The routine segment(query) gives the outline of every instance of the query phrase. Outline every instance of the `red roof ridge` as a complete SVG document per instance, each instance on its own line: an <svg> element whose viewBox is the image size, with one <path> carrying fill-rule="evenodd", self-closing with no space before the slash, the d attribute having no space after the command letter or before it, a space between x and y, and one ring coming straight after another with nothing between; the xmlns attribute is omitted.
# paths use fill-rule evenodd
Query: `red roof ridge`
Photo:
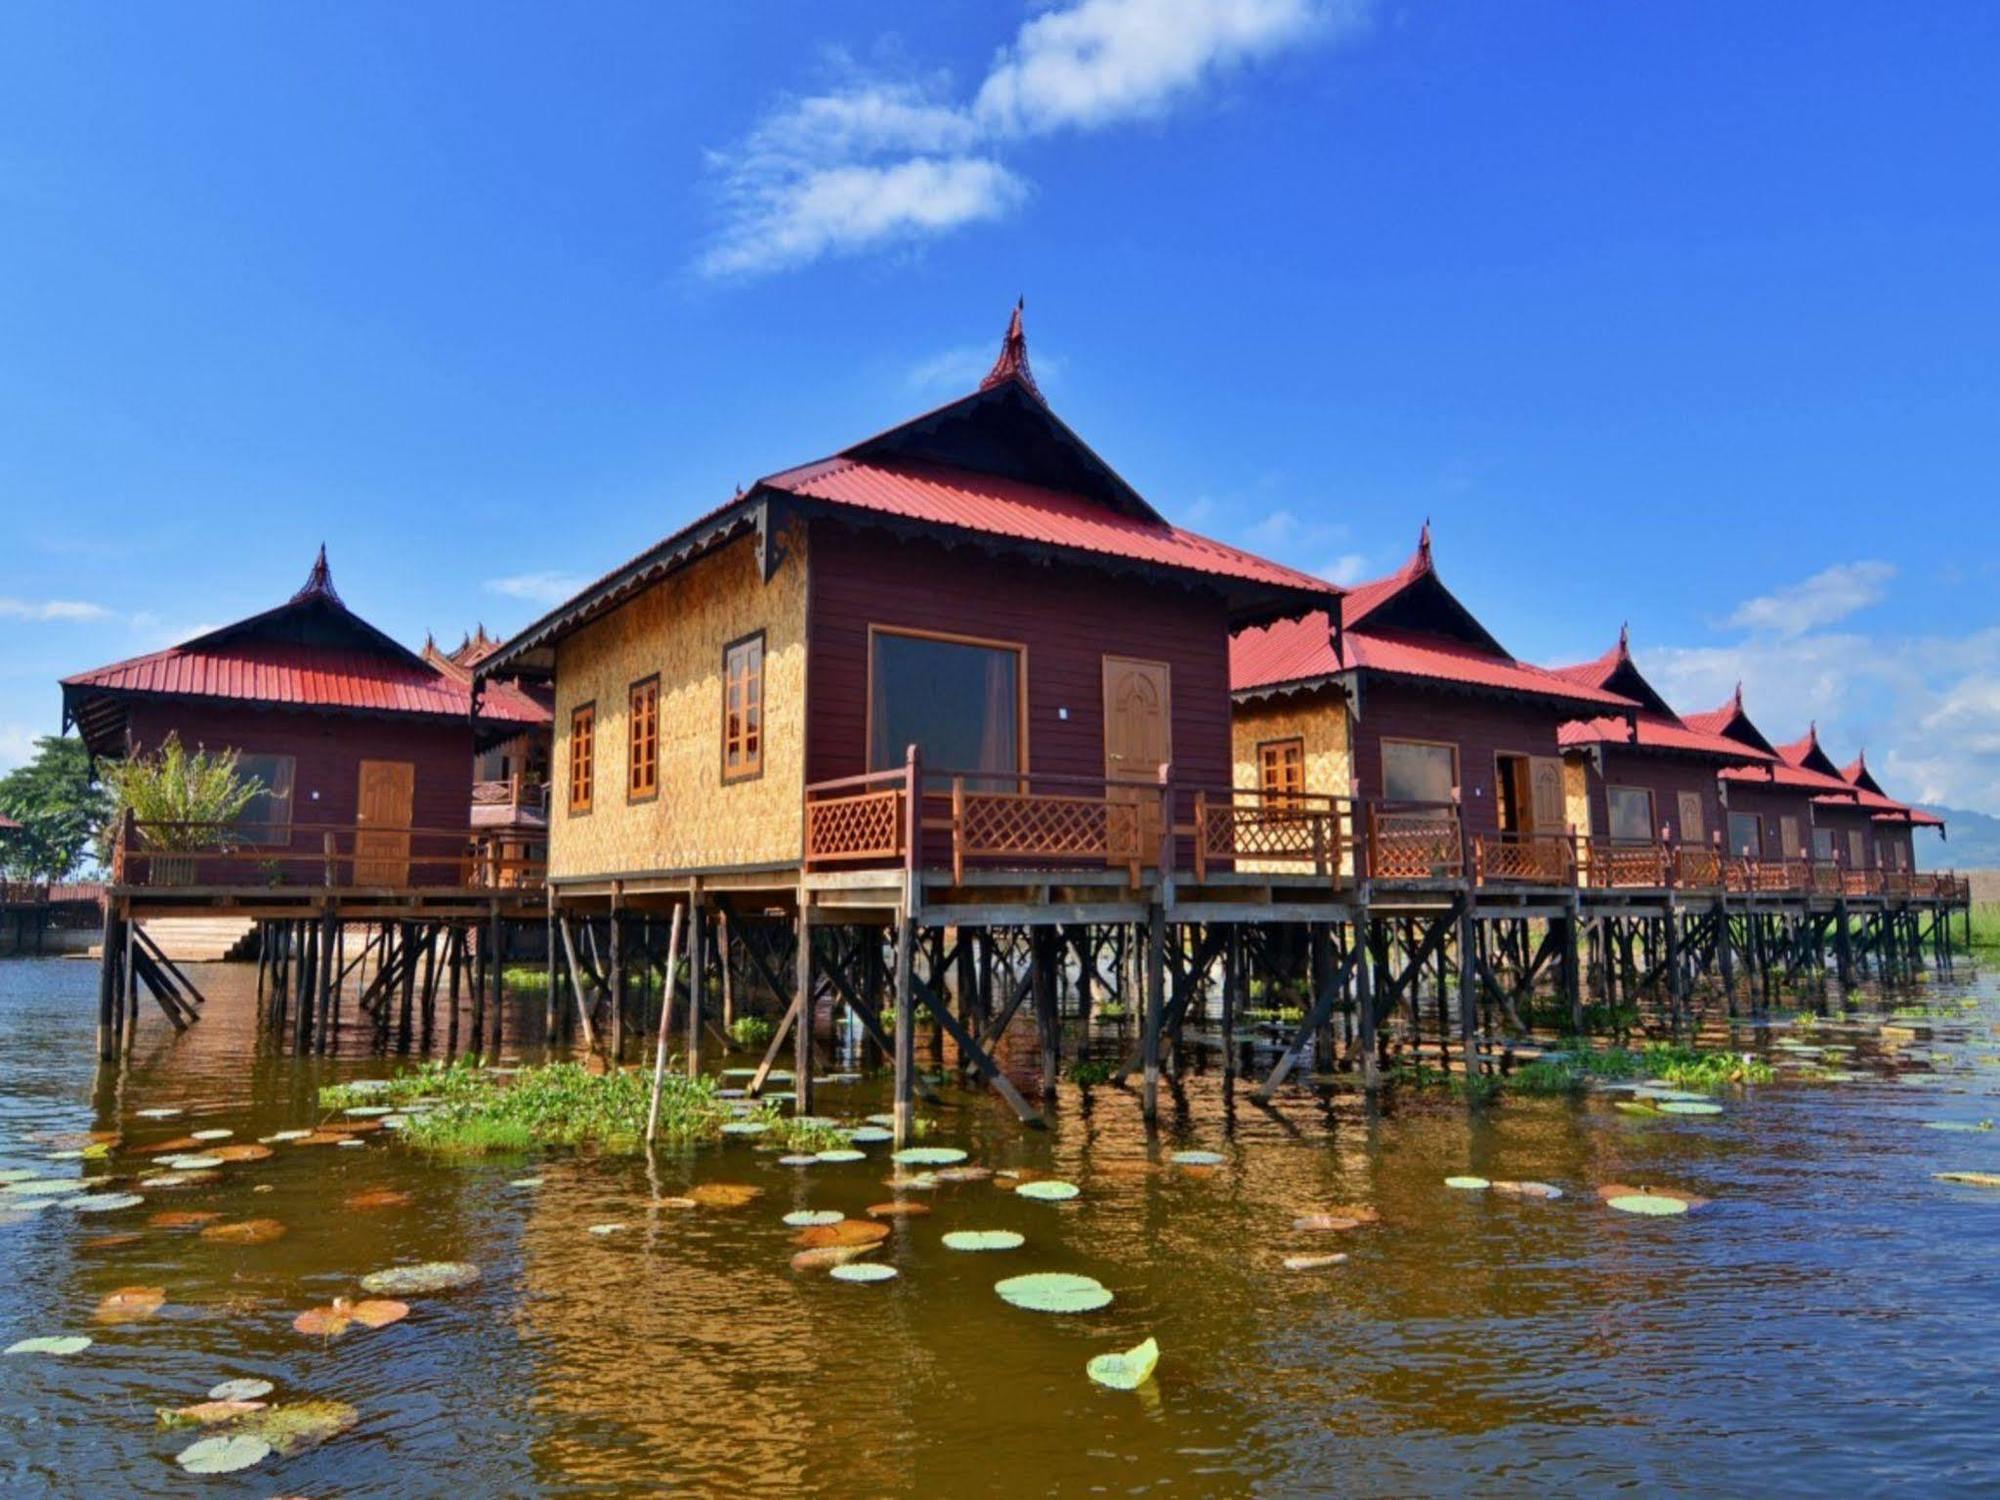
<svg viewBox="0 0 2000 1500"><path fill-rule="evenodd" d="M1018 382L1039 401L1043 399L1030 369L1023 322L1025 297L1016 302L996 361L977 388L985 391L1010 380Z"/></svg>

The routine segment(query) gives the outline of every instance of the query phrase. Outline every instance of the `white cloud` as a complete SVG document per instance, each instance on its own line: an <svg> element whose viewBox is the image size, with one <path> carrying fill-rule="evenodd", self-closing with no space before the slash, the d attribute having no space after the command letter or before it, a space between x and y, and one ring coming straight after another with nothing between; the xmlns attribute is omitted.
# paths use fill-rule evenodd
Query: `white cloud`
<svg viewBox="0 0 2000 1500"><path fill-rule="evenodd" d="M1009 142L1066 129L1089 129L1160 114L1231 68L1296 45L1311 35L1353 29L1364 15L1366 0L1071 0L1024 22L968 100L956 96L948 74L904 82L862 78L826 93L787 101L767 116L738 146L709 157L720 183L725 222L696 267L713 278L761 274L811 262L823 256L921 240L1012 212L1029 196L1029 183L994 154Z"/></svg>
<svg viewBox="0 0 2000 1500"><path fill-rule="evenodd" d="M543 605L559 604L579 591L588 580L577 576L555 571L540 571L486 580L483 586L490 592Z"/></svg>
<svg viewBox="0 0 2000 1500"><path fill-rule="evenodd" d="M1734 642L1696 647L1641 648L1640 667L1682 713L1710 709L1725 701L1740 680L1749 716L1774 741L1794 739L1816 722L1823 746L1843 765L1861 750L1893 797L2000 814L2000 626L1956 637L1823 630L1794 624L1801 617L1831 622L1886 597L1893 570L1877 563L1831 570L1744 606L1731 619L1742 633ZM1786 600L1786 614L1764 606Z"/></svg>
<svg viewBox="0 0 2000 1500"><path fill-rule="evenodd" d="M111 618L114 612L107 607L92 602L68 600L29 601L8 597L0 597L0 618L39 622L95 622Z"/></svg>
<svg viewBox="0 0 2000 1500"><path fill-rule="evenodd" d="M1364 554L1349 552L1340 555L1318 570L1318 575L1328 581L1344 587L1349 587L1363 580L1368 575L1368 560Z"/></svg>
<svg viewBox="0 0 2000 1500"><path fill-rule="evenodd" d="M10 770L29 761L33 757L35 739L50 730L36 730L20 724L0 724L0 772Z"/></svg>
<svg viewBox="0 0 2000 1500"><path fill-rule="evenodd" d="M1743 602L1726 622L1729 626L1793 636L1840 621L1881 600L1897 571L1891 563L1865 560L1829 567L1802 581Z"/></svg>

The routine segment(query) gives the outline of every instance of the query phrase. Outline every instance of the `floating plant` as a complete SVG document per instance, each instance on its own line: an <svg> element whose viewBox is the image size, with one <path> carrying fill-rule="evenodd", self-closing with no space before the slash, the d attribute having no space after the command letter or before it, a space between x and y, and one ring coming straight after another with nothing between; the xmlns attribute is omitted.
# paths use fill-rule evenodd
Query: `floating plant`
<svg viewBox="0 0 2000 1500"><path fill-rule="evenodd" d="M1005 1279L995 1284L995 1292L1011 1305L1033 1311L1063 1314L1083 1313L1100 1309L1113 1302L1113 1294L1095 1279L1074 1273L1037 1272Z"/></svg>
<svg viewBox="0 0 2000 1500"><path fill-rule="evenodd" d="M1088 1361L1086 1371L1090 1379L1099 1384L1118 1390L1134 1390L1152 1378L1158 1362L1160 1351L1156 1340L1150 1337L1126 1351L1097 1355Z"/></svg>

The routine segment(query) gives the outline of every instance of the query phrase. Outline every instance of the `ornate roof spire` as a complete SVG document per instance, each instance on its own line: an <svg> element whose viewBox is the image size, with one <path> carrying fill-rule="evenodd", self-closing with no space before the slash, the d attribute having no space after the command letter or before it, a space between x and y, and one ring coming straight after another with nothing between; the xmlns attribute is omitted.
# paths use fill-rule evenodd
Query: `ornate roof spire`
<svg viewBox="0 0 2000 1500"><path fill-rule="evenodd" d="M344 607L331 579L325 545L323 541L306 581L290 602L301 603L319 599Z"/></svg>
<svg viewBox="0 0 2000 1500"><path fill-rule="evenodd" d="M1732 708L1740 714L1743 710L1743 683L1740 678L1735 684L1732 700Z"/></svg>
<svg viewBox="0 0 2000 1500"><path fill-rule="evenodd" d="M1037 400L1043 399L1030 369L1023 325L1024 297L1016 302L998 359L979 385L981 391L1003 384L1009 380L1017 381Z"/></svg>
<svg viewBox="0 0 2000 1500"><path fill-rule="evenodd" d="M1426 517L1421 529L1417 549L1412 566L1412 572L1417 573L1428 571L1432 568L1432 543L1430 518Z"/></svg>
<svg viewBox="0 0 2000 1500"><path fill-rule="evenodd" d="M1630 654L1629 647L1629 622L1623 622L1621 628L1618 643L1618 656L1622 659L1628 659Z"/></svg>

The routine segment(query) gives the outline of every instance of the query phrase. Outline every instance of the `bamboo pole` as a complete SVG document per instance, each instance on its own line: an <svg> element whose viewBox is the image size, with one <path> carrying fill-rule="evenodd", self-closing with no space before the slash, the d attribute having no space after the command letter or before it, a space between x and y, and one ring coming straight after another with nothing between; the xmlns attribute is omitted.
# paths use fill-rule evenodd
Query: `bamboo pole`
<svg viewBox="0 0 2000 1500"><path fill-rule="evenodd" d="M671 920L669 943L649 1105L646 1141L649 1147L655 1139L659 1106L666 1067L671 1005L675 971L678 965L683 919L687 908L676 906Z"/></svg>

